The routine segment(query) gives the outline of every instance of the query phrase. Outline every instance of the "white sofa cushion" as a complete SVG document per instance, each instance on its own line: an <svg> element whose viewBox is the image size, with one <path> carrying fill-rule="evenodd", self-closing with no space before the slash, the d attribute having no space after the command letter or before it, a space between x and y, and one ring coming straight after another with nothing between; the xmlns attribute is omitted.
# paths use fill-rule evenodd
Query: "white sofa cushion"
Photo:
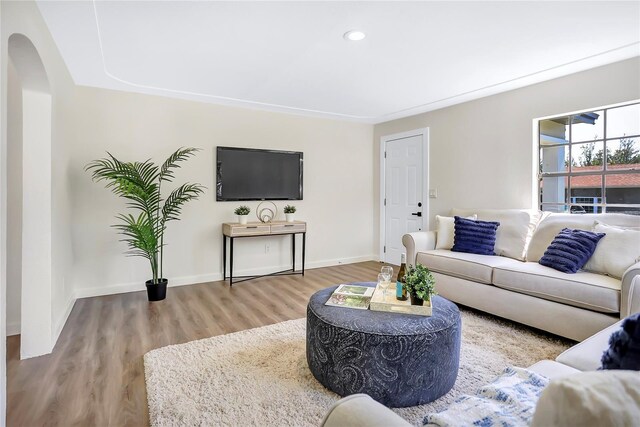
<svg viewBox="0 0 640 427"><path fill-rule="evenodd" d="M626 229L620 227L610 226L596 221L593 231L599 233L605 233L605 235L599 242L594 253L582 269L597 273L606 274L614 277L621 278L626 270L632 265L640 261L640 230Z"/></svg>
<svg viewBox="0 0 640 427"><path fill-rule="evenodd" d="M584 372L573 375L552 380L542 393L536 406L531 427L604 426L637 426L640 419L640 375L634 371L598 371L594 372Z"/></svg>
<svg viewBox="0 0 640 427"><path fill-rule="evenodd" d="M552 379L558 378L577 373L582 372L579 370L574 368L558 362L549 360L542 360L527 368L529 370L537 373L547 378Z"/></svg>
<svg viewBox="0 0 640 427"><path fill-rule="evenodd" d="M565 351L556 358L556 361L565 365L572 367L581 371L594 371L601 367L601 359L604 351L609 348L609 339L612 334L621 328L622 320L608 327Z"/></svg>
<svg viewBox="0 0 640 427"><path fill-rule="evenodd" d="M454 246L455 228L455 221L453 217L448 217L444 216L436 215L436 226L437 234L436 245L436 249L450 249ZM473 214L465 218L469 219L476 220L478 215Z"/></svg>
<svg viewBox="0 0 640 427"><path fill-rule="evenodd" d="M620 313L620 300L621 280L611 277L588 272L580 271L574 274L563 273L551 268L532 262L518 262L518 263L495 267L493 275L493 284L499 287L549 300L604 313Z"/></svg>
<svg viewBox="0 0 640 427"><path fill-rule="evenodd" d="M526 256L526 261L538 262L554 238L563 228L578 229L591 231L596 220L610 225L624 227L636 227L640 226L640 216L617 214L563 214L554 213L545 215L537 227L529 244Z"/></svg>
<svg viewBox="0 0 640 427"><path fill-rule="evenodd" d="M525 258L526 249L535 230L538 222L541 216L541 212L536 210L511 209L491 210L477 210L473 211L464 209L454 209L452 211L452 216L466 216L477 213L477 220L501 222L497 230L495 247L494 252L498 255L523 261Z"/></svg>
<svg viewBox="0 0 640 427"><path fill-rule="evenodd" d="M380 403L374 400L369 396L365 394L354 394L342 398L331 407L328 411L320 425L322 427L344 427L348 426L387 427L410 427L411 424Z"/></svg>
<svg viewBox="0 0 640 427"><path fill-rule="evenodd" d="M473 254L468 253L454 252L447 250L437 250L423 252L419 252L416 257L416 263L420 263L435 272L441 273L486 284L492 284L493 267L503 265L508 265L522 263L505 257Z"/></svg>

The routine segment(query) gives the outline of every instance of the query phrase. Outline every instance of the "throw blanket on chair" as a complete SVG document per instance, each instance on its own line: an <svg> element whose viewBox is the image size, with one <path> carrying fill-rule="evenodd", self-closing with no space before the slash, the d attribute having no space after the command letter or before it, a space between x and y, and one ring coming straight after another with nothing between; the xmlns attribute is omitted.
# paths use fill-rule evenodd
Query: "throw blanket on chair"
<svg viewBox="0 0 640 427"><path fill-rule="evenodd" d="M459 398L447 409L439 413L426 415L422 424L429 426L449 427L465 425L483 427L508 425L512 427L527 426L531 424L536 404L542 391L549 382L548 378L522 368L509 367L505 369L504 373L488 385L483 387L473 396L465 395Z"/></svg>

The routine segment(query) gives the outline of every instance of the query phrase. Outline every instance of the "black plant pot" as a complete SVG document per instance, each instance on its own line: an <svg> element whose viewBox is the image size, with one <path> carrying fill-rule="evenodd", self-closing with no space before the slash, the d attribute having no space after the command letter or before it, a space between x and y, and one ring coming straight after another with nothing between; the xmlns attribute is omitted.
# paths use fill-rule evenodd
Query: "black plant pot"
<svg viewBox="0 0 640 427"><path fill-rule="evenodd" d="M413 295L410 295L411 305L416 305L421 306L424 304L424 300Z"/></svg>
<svg viewBox="0 0 640 427"><path fill-rule="evenodd" d="M149 280L144 284L146 284L148 299L151 302L164 300L166 297L166 293L168 281L167 279L160 279L160 282L157 284L153 284L153 280Z"/></svg>

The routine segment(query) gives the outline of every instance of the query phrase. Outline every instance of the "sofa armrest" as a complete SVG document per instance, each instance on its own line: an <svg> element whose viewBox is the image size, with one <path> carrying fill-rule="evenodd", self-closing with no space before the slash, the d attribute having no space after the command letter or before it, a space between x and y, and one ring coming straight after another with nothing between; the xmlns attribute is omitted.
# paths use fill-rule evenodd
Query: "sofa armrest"
<svg viewBox="0 0 640 427"><path fill-rule="evenodd" d="M627 269L623 275L621 289L621 310L620 317L623 318L635 313L640 312L640 261Z"/></svg>
<svg viewBox="0 0 640 427"><path fill-rule="evenodd" d="M601 365L602 354L609 348L609 339L612 334L621 328L622 321L617 322L568 349L559 355L555 360L560 363L582 371L590 371L597 370Z"/></svg>
<svg viewBox="0 0 640 427"><path fill-rule="evenodd" d="M365 394L354 394L341 399L331 407L321 423L321 427L390 427L394 426L405 427L411 427L409 423L385 406L375 401L369 396Z"/></svg>
<svg viewBox="0 0 640 427"><path fill-rule="evenodd" d="M408 265L415 265L416 257L417 253L420 252L435 249L436 241L436 231L422 231L420 232L414 232L403 235L402 242L406 249L406 260Z"/></svg>

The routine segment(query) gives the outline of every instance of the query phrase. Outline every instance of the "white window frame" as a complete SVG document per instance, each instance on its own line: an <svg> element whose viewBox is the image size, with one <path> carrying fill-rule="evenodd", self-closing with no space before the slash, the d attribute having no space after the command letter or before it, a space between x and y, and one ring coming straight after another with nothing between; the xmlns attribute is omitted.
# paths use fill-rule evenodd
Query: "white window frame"
<svg viewBox="0 0 640 427"><path fill-rule="evenodd" d="M640 204L615 204L606 202L606 176L622 174L640 174L640 165L620 170L607 168L607 142L622 139L618 136L609 138L607 134L607 111L616 108L640 104L640 99L621 103L606 106L587 109L563 114L559 114L535 119L533 128L534 140L533 149L536 153L534 156L535 162L533 166L534 174L534 184L535 188L533 205L535 209L544 210L544 206L567 206L570 212L572 206L578 206L587 205L583 203L571 203L571 177L587 175L602 175L601 194L602 203L588 204L599 208L597 213L606 213L607 207L640 208ZM571 125L569 129L568 143L559 139L557 145L544 145L545 148L557 146L563 146L568 148L568 156L570 165L572 160L572 149L574 145L592 142L603 142L603 169L598 171L589 171L573 172L571 165L568 171L548 172L540 172L540 164L542 160L541 153L543 147L540 143L541 139L540 123L546 120L557 119L596 111L603 111L603 137L594 140L573 142L571 132ZM542 201L542 189L541 182L543 177L569 177L566 191L569 196L565 202L551 203ZM640 134L624 135L624 138L635 139L640 139ZM545 135L546 140L554 138Z"/></svg>

